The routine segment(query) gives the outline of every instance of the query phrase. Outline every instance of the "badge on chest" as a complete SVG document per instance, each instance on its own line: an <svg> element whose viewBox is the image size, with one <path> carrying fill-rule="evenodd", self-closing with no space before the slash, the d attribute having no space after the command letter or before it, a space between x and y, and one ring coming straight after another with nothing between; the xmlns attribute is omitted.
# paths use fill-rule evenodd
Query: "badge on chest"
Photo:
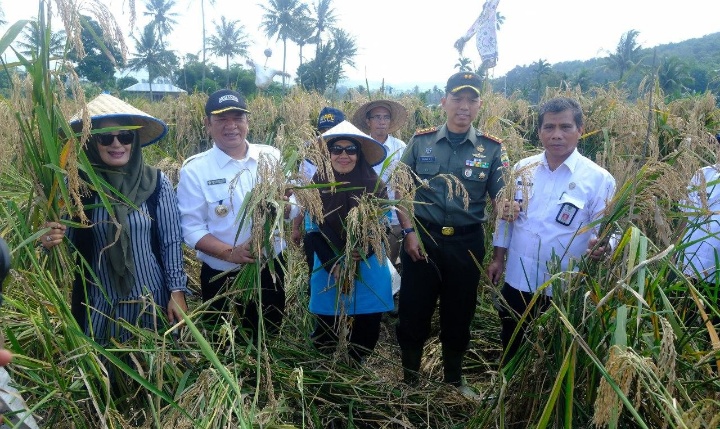
<svg viewBox="0 0 720 429"><path fill-rule="evenodd" d="M579 208L571 203L566 202L562 204L558 213L556 217L556 221L561 224L567 226L571 224L578 212Z"/></svg>

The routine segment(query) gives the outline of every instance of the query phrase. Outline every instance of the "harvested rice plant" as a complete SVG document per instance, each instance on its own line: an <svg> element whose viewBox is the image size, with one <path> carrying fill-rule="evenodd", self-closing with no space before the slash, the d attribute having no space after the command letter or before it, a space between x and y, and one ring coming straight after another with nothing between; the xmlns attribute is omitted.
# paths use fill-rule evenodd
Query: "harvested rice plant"
<svg viewBox="0 0 720 429"><path fill-rule="evenodd" d="M77 172L86 171L91 186L99 184L82 149L89 133L73 138L66 120L86 102L72 69L51 61L42 45L37 58L20 58L28 74L14 77L11 97L0 100L0 233L12 250L12 268L4 283L0 320L5 345L15 356L7 370L41 428L720 428L720 339L710 319L720 316L717 291L699 289L675 266L676 256L687 244L682 241L685 229L693 227L677 204L687 197L687 183L699 167L718 163L719 147L713 135L720 130L720 110L712 93L666 102L651 76L636 90L643 95L631 103L623 90L611 86L583 92L575 88L549 89L543 99L563 94L579 100L586 115L586 128L578 149L614 175L619 188L600 224L620 239L609 258L599 264L583 260L577 272L556 272L548 286L556 290L550 309L534 322L517 359L498 369L501 352L496 304L498 291L485 276L480 287L471 345L465 361L465 377L480 399L468 399L442 381L441 349L436 336L426 344L419 385L404 385L392 318L383 321L380 344L363 366L354 365L341 351L329 357L316 351L309 338L314 322L308 306L308 275L301 247L289 245L286 269L287 309L280 336L249 343L237 339L233 314L213 336L208 334L200 317L209 309L199 301L198 263L192 250L186 248L185 263L195 295L183 322L154 333L126 324L135 334L132 340L102 347L83 334L69 311L73 278L82 271L66 245L45 253L36 246L46 220L82 214L81 199L87 189ZM308 210L318 213L318 190L298 175L297 163L306 157L331 176L327 152L305 143L316 139L312 124L326 101L321 95L294 89L281 98L250 96L250 141L279 147L284 161L264 166L265 182L255 190L245 212L254 219L253 245L259 255L269 245L266 232L275 228L289 238L290 226L280 215L287 204L283 197L291 190ZM170 124L170 133L161 142L146 149L145 158L175 181L182 161L209 146L202 122L206 94L193 94L155 102L140 99L127 101ZM512 162L539 151L534 108L528 101L487 91L476 127L503 140ZM411 115L396 136L408 142L415 129L443 123L442 111L426 107L418 98L398 98ZM350 221L356 240L375 247L382 245L372 214L383 209L374 202L360 205ZM238 301L254 295L257 265L244 269L230 295ZM407 198L382 204L411 206L413 179L401 170L394 181ZM380 94L352 93L335 105L347 113ZM69 35L76 24L69 4L57 1ZM25 24L17 23L2 40L4 50ZM109 387L121 380L121 393Z"/></svg>

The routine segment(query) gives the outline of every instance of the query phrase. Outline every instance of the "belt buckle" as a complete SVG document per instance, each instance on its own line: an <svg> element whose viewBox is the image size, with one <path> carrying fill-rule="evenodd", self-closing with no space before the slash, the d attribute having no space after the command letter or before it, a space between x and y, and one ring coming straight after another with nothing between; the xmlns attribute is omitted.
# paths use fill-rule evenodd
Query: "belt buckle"
<svg viewBox="0 0 720 429"><path fill-rule="evenodd" d="M454 235L455 232L454 227L443 226L441 229L441 234L445 236L450 236Z"/></svg>

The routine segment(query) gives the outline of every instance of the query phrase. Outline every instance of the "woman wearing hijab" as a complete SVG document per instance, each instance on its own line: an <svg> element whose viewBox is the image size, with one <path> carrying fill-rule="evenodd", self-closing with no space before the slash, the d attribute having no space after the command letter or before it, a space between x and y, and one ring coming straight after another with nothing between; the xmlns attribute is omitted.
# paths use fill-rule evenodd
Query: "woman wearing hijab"
<svg viewBox="0 0 720 429"><path fill-rule="evenodd" d="M390 271L387 265L380 262L385 260L385 255L377 255L364 248L365 258L360 256L361 252L356 250L350 255L345 255L347 235L345 228L346 219L351 209L358 206L358 199L365 194L371 194L378 198L387 199L386 186L380 182L372 167L382 162L386 155L385 148L347 121L343 121L323 134L319 140L327 145L334 174L335 187L323 188L321 192L324 220L308 232L314 252L313 271L310 280L311 291L309 308L318 318L317 326L312 336L315 345L324 352L331 352L335 349L344 326L349 327L349 356L358 363L373 350L378 340L382 313L393 309ZM358 264L353 283L349 288L337 288L341 267L348 259L351 258ZM327 184L328 180L316 173L312 181L317 184Z"/></svg>
<svg viewBox="0 0 720 429"><path fill-rule="evenodd" d="M164 309L170 324L181 319L180 310L186 311L187 276L184 271L181 245L182 239L176 196L171 182L161 171L144 163L141 148L162 138L168 132L165 123L107 94L102 94L87 104L92 130L108 129L107 132L93 133L84 149L96 174L132 204L117 198L109 188L104 190L112 205L110 213L101 203L96 191L82 201L90 224L88 228L68 228L58 222L48 222L49 232L41 237L43 247L49 249L61 243L66 232L70 242L89 264L91 272L76 277L72 295L72 313L87 334L103 344L114 338L122 342L130 338L130 333L116 322L121 319L137 326L157 331L162 326L156 305ZM82 114L77 114L69 122L75 132L82 130Z"/></svg>

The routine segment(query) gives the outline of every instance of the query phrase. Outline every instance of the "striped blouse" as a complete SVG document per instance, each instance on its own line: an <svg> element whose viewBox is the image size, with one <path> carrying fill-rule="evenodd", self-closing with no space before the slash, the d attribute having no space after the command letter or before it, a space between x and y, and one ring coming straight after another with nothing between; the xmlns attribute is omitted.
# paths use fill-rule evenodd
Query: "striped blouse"
<svg viewBox="0 0 720 429"><path fill-rule="evenodd" d="M123 320L140 327L155 330L162 329L162 325L157 317L159 312L164 312L172 291L182 291L188 294L187 283L187 276L184 270L182 248L182 236L176 194L168 178L161 173L162 184L158 197L157 212L148 214L156 217L161 260L158 261L152 249L151 230L152 221L147 215L147 205L144 201L140 207L141 211L131 211L128 216L131 244L134 257L135 282L129 295L121 297L115 288L110 287L109 260L101 250L107 246L107 227L109 223L108 213L104 207L98 207L91 211L93 245L91 255L98 255L89 262L93 271L97 276L100 284L89 287L87 291L87 302L90 307L90 323L85 332L103 345L110 338L115 338L122 342L130 338L130 333L114 321ZM72 242L74 231L70 227L68 235Z"/></svg>

